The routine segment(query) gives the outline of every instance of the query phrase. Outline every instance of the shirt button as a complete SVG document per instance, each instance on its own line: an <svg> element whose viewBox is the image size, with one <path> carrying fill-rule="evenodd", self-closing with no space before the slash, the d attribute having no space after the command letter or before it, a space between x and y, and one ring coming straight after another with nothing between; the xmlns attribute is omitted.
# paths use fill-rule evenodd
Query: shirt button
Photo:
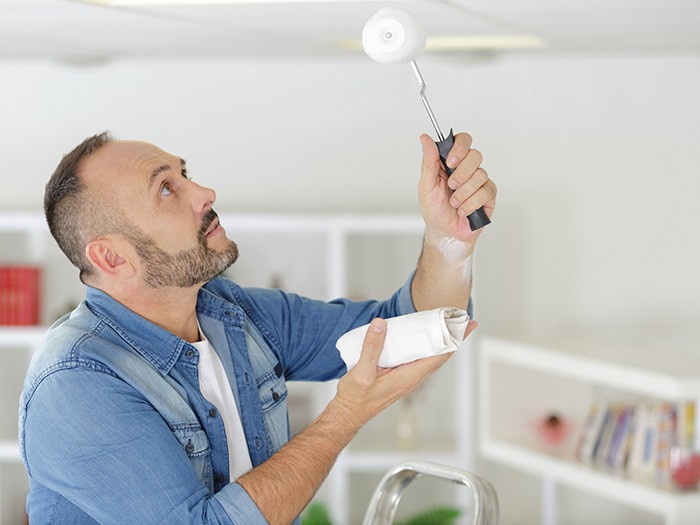
<svg viewBox="0 0 700 525"><path fill-rule="evenodd" d="M190 349L188 351L187 349L186 356L189 358L193 358L194 356L194 351Z"/></svg>
<svg viewBox="0 0 700 525"><path fill-rule="evenodd" d="M194 449L194 446L191 441L189 441L186 446L185 449L188 454L189 454L193 453Z"/></svg>
<svg viewBox="0 0 700 525"><path fill-rule="evenodd" d="M280 399L280 395L277 392L273 391L272 394L273 401L276 402Z"/></svg>
<svg viewBox="0 0 700 525"><path fill-rule="evenodd" d="M209 415L212 417L216 417L217 413L217 410L215 408L211 408L209 412Z"/></svg>
<svg viewBox="0 0 700 525"><path fill-rule="evenodd" d="M246 385L249 385L250 383L250 377L247 371L245 374L245 381Z"/></svg>
<svg viewBox="0 0 700 525"><path fill-rule="evenodd" d="M255 440L256 450L260 450L262 446L262 440L258 437L256 435Z"/></svg>
<svg viewBox="0 0 700 525"><path fill-rule="evenodd" d="M235 312L231 311L225 311L225 315L229 317L235 317Z"/></svg>

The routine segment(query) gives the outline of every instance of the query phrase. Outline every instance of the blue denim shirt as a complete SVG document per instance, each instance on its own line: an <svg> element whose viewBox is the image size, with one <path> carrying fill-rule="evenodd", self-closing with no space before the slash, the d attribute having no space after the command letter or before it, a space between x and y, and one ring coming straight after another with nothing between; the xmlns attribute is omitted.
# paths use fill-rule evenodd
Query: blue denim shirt
<svg viewBox="0 0 700 525"><path fill-rule="evenodd" d="M228 479L228 451L222 419L200 392L197 373L198 351L184 340L142 318L100 290L88 287L85 300L75 311L56 322L30 364L20 402L19 445L30 480L27 508L32 525L51 524L252 524L267 522L244 488ZM220 276L201 288L196 312L201 326L224 365L239 410L253 467L270 458L290 437L287 410L287 380L321 381L339 377L347 371L334 345L339 335L378 316L389 317L414 312L410 291L410 280L387 301L354 302L342 299L326 303L275 290L245 289Z"/></svg>

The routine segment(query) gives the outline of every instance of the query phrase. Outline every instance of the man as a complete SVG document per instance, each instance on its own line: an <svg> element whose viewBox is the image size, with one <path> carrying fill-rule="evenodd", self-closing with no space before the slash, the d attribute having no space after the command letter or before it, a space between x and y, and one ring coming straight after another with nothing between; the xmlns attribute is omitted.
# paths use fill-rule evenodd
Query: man
<svg viewBox="0 0 700 525"><path fill-rule="evenodd" d="M20 405L20 447L31 482L27 505L31 523L246 524L292 522L312 498L339 454L363 424L418 385L446 361L445 355L421 360L389 370L376 368L385 333L384 318L447 305L466 308L471 286L471 257L479 232L471 232L465 216L483 205L492 214L497 189L480 166L481 156L465 133L458 135L447 164L458 168L446 181L434 142L422 135L424 156L419 193L426 229L422 254L413 277L387 301L322 303L279 291L243 288L218 275L236 260L238 253L213 210L215 193L188 178L184 160L145 142L116 141L106 132L86 139L62 160L46 187L45 212L52 233L87 285L86 300L74 312L55 323L29 368ZM285 380L325 380L343 376L333 399L307 429L289 441ZM347 373L334 343L345 331L371 321L359 364Z"/></svg>

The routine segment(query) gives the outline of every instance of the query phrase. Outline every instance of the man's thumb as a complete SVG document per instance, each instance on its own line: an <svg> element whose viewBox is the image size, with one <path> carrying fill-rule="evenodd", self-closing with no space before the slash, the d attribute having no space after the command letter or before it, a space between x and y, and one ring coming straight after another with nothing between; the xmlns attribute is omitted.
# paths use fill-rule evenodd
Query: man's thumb
<svg viewBox="0 0 700 525"><path fill-rule="evenodd" d="M375 318L370 324L366 333L363 343L362 351L358 366L370 368L374 371L376 367L381 353L383 349L386 331L386 320L379 318Z"/></svg>
<svg viewBox="0 0 700 525"><path fill-rule="evenodd" d="M436 144L428 134L421 134L420 139L423 154L422 165L422 170L424 175L440 169L440 163L439 152Z"/></svg>

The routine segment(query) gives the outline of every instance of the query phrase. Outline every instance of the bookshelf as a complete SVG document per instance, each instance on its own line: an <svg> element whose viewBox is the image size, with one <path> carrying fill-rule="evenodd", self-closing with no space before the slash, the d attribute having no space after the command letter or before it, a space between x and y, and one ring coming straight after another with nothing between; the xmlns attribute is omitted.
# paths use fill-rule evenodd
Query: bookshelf
<svg viewBox="0 0 700 525"><path fill-rule="evenodd" d="M220 218L229 236L239 244L240 258L226 274L243 285L269 287L274 281L284 289L322 300L346 296L359 299L387 297L401 285L415 267L422 241L423 221L419 216L378 214L368 215L315 215L233 214L220 211ZM389 468L408 458L420 458L465 468L471 465L470 417L472 396L469 382L459 379L468 376L471 365L470 348L465 348L445 367L428 380L417 395L414 410L432 415L418 420L419 441L403 449L396 443L395 430L401 407L394 405L368 424L339 458L317 497L330 508L336 525L360 522L372 492L366 494ZM31 212L0 213L0 263L30 263L42 266L42 327L0 327L0 352L13 356L0 381L0 525L14 524L22 521L27 482L21 463L16 439L17 403L25 370L33 352L43 339L47 325L82 299L85 293L75 270L60 252L48 232L42 214ZM335 382L324 383L289 383L290 424L293 432L303 429L325 406L335 391ZM451 505L464 500L463 491L456 487Z"/></svg>
<svg viewBox="0 0 700 525"><path fill-rule="evenodd" d="M596 401L651 402L660 400L673 402L700 401L700 372L697 366L698 356L686 351L635 344L597 341L589 338L574 337L555 341L516 341L483 336L478 344L479 393L478 397L479 455L486 460L539 477L542 483L542 525L555 525L558 521L556 486L560 484L626 505L661 517L665 525L688 525L696 522L700 510L700 494L697 490L685 491L643 482L602 468L588 466L576 461L575 450L590 404ZM572 424L565 442L555 446L544 443L538 438L533 422L552 411L563 415ZM696 447L700 446L698 422L696 417Z"/></svg>

